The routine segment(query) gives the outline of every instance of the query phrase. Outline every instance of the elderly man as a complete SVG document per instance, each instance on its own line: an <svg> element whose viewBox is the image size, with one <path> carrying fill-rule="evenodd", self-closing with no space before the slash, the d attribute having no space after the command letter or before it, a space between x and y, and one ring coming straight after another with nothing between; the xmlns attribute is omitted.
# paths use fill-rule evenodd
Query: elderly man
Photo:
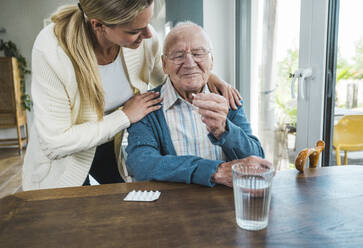
<svg viewBox="0 0 363 248"><path fill-rule="evenodd" d="M211 43L205 31L198 25L189 22L179 24L174 28L170 32L166 37L162 59L164 71L169 77L166 83L155 89L163 99L162 108L151 113L128 129L127 166L129 172L138 180L151 180L193 183L210 186L211 187L218 183L232 186L232 178L231 167L235 160L245 158L252 155L264 157L263 150L257 138L253 136L242 106L235 110L229 110L227 101L221 96L208 92L207 80L213 66L213 57L211 53ZM267 161L257 157L250 157L241 162L257 162L269 165Z"/></svg>

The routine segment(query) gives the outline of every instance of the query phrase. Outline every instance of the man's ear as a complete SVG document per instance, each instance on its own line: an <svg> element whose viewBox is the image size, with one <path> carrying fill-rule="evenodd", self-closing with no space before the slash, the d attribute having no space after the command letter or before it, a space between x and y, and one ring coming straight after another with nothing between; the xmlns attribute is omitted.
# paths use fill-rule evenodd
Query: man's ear
<svg viewBox="0 0 363 248"><path fill-rule="evenodd" d="M161 56L163 69L164 73L168 75L169 74L167 68L166 63L166 59L167 59L165 55L163 55Z"/></svg>
<svg viewBox="0 0 363 248"><path fill-rule="evenodd" d="M92 27L92 29L96 32L103 32L104 28L104 26L101 21L97 20L99 19L92 18L91 20L90 18L90 23Z"/></svg>

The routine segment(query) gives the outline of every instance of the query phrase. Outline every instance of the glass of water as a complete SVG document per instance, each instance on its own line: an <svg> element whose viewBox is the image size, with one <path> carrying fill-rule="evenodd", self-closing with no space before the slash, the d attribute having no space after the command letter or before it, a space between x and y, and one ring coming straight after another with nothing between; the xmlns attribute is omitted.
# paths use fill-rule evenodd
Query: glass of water
<svg viewBox="0 0 363 248"><path fill-rule="evenodd" d="M238 226L244 229L254 231L264 229L268 224L269 211L270 207L272 178L274 174L274 169L260 164L249 164L237 163L232 166L233 180L233 185L235 208L236 219Z"/></svg>

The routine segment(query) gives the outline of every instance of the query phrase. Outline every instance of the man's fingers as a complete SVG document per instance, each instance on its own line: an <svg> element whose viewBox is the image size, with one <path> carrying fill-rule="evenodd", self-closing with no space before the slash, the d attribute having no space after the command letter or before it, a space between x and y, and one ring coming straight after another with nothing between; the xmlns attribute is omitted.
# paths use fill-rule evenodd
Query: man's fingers
<svg viewBox="0 0 363 248"><path fill-rule="evenodd" d="M205 123L206 127L208 132L213 132L213 129L217 127L219 125L217 124L215 119L207 118L202 117L202 122Z"/></svg>
<svg viewBox="0 0 363 248"><path fill-rule="evenodd" d="M262 164L270 168L273 167L273 164L269 161L261 158L262 162L261 160L261 164Z"/></svg>
<svg viewBox="0 0 363 248"><path fill-rule="evenodd" d="M253 166L269 168L273 167L273 164L269 161L260 157L254 156L250 156L243 159L238 160L235 162L239 162L242 163L246 165Z"/></svg>
<svg viewBox="0 0 363 248"><path fill-rule="evenodd" d="M205 120L207 118L217 120L224 119L225 121L226 117L226 116L220 113L214 111L203 109L200 108L198 111L202 116Z"/></svg>
<svg viewBox="0 0 363 248"><path fill-rule="evenodd" d="M222 104L217 103L213 101L208 101L194 100L192 104L200 109L209 110L215 112L222 112L226 114L228 113L228 108Z"/></svg>
<svg viewBox="0 0 363 248"><path fill-rule="evenodd" d="M204 109L209 110L215 112L222 112L226 114L228 114L228 104L224 97L214 94L197 94L196 96L195 94L193 101L193 105L201 109Z"/></svg>
<svg viewBox="0 0 363 248"><path fill-rule="evenodd" d="M226 102L226 98L223 96L217 94L211 93L199 93L198 95L197 93L194 97L195 100L204 100L208 101L211 100L219 103L223 103Z"/></svg>
<svg viewBox="0 0 363 248"><path fill-rule="evenodd" d="M264 165L268 167L272 167L272 163L269 161L260 157L254 156L248 156L250 157L245 158L249 160L249 162L250 162L258 163Z"/></svg>

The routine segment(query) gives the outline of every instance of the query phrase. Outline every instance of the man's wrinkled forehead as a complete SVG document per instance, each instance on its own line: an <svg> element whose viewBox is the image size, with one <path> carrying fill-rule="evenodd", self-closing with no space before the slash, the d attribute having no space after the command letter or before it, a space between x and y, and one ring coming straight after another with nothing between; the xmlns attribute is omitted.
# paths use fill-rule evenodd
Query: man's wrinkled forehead
<svg viewBox="0 0 363 248"><path fill-rule="evenodd" d="M176 29L172 32L166 41L165 45L166 47L165 48L166 54L175 51L182 51L186 49L196 49L201 48L210 49L209 43L205 34L203 30L197 27L193 26L187 26Z"/></svg>

